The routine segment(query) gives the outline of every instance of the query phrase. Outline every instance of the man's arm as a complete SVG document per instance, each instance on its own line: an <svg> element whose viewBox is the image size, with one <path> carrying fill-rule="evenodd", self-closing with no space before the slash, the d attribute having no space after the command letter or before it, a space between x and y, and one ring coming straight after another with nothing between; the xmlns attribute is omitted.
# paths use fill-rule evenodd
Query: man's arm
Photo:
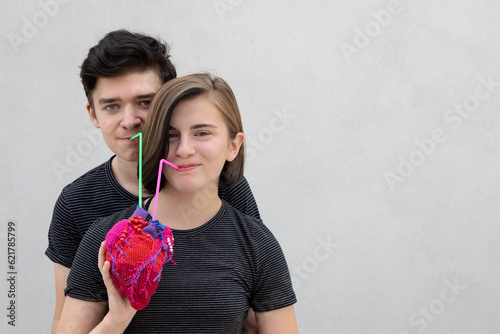
<svg viewBox="0 0 500 334"><path fill-rule="evenodd" d="M55 290L56 302L51 333L56 333L56 331L63 307L64 301L64 291L67 285L67 280L69 275L71 264L76 253L80 239L79 232L77 228L77 224L72 214L65 195L65 190L63 190L60 195L54 207L52 219L48 233L48 246L45 253L54 264L55 282Z"/></svg>
<svg viewBox="0 0 500 334"><path fill-rule="evenodd" d="M262 334L298 334L298 330L295 315L294 309L293 305L283 308L267 312L256 312L255 315L256 316L258 332Z"/></svg>
<svg viewBox="0 0 500 334"><path fill-rule="evenodd" d="M248 312L248 314L244 324L243 333L246 334L257 334L259 333L257 323L256 317L255 313L251 307Z"/></svg>
<svg viewBox="0 0 500 334"><path fill-rule="evenodd" d="M55 281L55 287L56 303L51 333L55 334L57 329L63 308L65 298L64 291L67 285L67 279L69 275L70 269L58 263L54 263Z"/></svg>

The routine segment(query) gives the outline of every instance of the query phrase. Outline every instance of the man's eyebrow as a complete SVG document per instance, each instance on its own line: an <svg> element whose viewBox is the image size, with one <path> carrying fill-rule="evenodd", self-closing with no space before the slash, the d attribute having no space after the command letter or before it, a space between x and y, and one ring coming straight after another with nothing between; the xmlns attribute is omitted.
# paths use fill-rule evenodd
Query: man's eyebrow
<svg viewBox="0 0 500 334"><path fill-rule="evenodd" d="M98 102L99 104L103 104L119 102L122 100L118 98L102 98L101 99L100 98Z"/></svg>
<svg viewBox="0 0 500 334"><path fill-rule="evenodd" d="M209 127L210 128L219 128L215 125L210 123L199 123L201 124L196 124L190 127L191 130L195 130L196 129ZM178 130L175 127L171 126L169 126L169 130Z"/></svg>
<svg viewBox="0 0 500 334"><path fill-rule="evenodd" d="M121 99L119 98L102 98L98 100L99 104L103 104L112 103L121 102ZM133 98L136 100L152 99L157 94L153 93L147 93L149 94L144 94L136 96Z"/></svg>
<svg viewBox="0 0 500 334"><path fill-rule="evenodd" d="M139 95L134 98L137 99L150 99L155 98L153 97L157 94L155 93L149 93L147 94Z"/></svg>

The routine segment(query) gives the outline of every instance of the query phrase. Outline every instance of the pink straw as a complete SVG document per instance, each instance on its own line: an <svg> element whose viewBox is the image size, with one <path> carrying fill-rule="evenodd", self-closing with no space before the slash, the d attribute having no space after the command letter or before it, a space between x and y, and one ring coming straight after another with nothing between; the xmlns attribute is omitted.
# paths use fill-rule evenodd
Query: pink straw
<svg viewBox="0 0 500 334"><path fill-rule="evenodd" d="M179 169L179 167L172 163L164 159L162 159L159 164L159 170L158 174L156 191L152 219L155 220L156 216L157 203L158 199L160 184L161 183L162 167L164 162L166 164L177 170Z"/></svg>

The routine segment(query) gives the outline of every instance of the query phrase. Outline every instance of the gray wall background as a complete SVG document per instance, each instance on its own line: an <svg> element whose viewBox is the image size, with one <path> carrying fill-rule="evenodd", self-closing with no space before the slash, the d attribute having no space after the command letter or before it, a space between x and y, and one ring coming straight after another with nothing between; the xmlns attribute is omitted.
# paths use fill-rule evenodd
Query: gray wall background
<svg viewBox="0 0 500 334"><path fill-rule="evenodd" d="M299 302L295 306L301 333L498 333L500 329L500 224L500 156L499 107L500 87L500 3L492 0L419 1L399 0L306 1L284 0L109 1L44 0L1 3L1 158L0 305L1 333L49 332L54 305L53 265L44 255L53 205L63 186L112 155L89 121L85 108L85 98L78 76L79 66L90 48L108 31L123 28L159 36L169 43L179 75L208 70L229 81L239 101L247 137L248 160L246 172L263 217L280 242L287 257ZM8 326L8 224L12 219L16 225L16 327Z"/></svg>

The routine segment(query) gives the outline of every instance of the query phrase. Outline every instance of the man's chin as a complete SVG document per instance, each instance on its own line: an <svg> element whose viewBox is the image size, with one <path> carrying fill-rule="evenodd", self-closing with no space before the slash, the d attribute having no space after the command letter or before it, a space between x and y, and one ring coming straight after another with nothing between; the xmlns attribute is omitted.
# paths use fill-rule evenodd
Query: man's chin
<svg viewBox="0 0 500 334"><path fill-rule="evenodd" d="M119 159L120 160L129 162L133 162L137 163L139 160L138 154L138 150L135 151L137 152L129 152L131 151L125 152L114 152Z"/></svg>

